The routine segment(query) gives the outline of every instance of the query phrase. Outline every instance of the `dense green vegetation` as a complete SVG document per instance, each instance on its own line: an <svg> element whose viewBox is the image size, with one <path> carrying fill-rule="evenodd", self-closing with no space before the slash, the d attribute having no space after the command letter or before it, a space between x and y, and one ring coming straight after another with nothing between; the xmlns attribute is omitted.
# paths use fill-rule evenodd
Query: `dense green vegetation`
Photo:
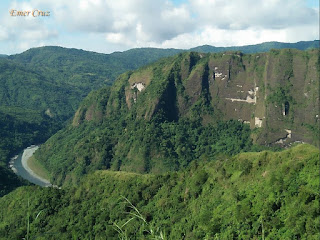
<svg viewBox="0 0 320 240"><path fill-rule="evenodd" d="M319 150L312 146L303 144L278 153L267 151L256 153L242 153L233 157L222 157L212 162L194 161L187 169L160 175L146 174L142 175L124 172L98 171L85 177L77 188L66 188L62 190L50 188L28 187L20 188L0 199L0 217L1 221L0 232L2 239L20 239L27 235L27 221L29 214L29 237L39 239L120 239L126 235L130 239L153 239L163 233L165 239L319 239L319 179L318 175L319 163ZM140 216L124 198L124 196L137 208L145 222L132 214ZM123 235L117 233L115 224L122 228ZM148 233L151 228L154 234Z"/></svg>
<svg viewBox="0 0 320 240"><path fill-rule="evenodd" d="M291 71L293 67L290 62L299 60L305 53L300 51L276 50L277 55L268 56L268 64L275 68L268 67L269 82L271 86L286 86L287 82L293 83L280 103L285 105L286 101L290 102L290 115L300 110L300 115L290 122L288 117L284 118L281 111L272 100L282 93L269 86L265 92L266 96L259 95L260 102L256 104L242 103L237 105L226 98L231 96L244 99L247 95L240 95L239 84L246 90L264 84L265 78L258 68L260 78L254 84L251 79L256 70L257 61L265 61L267 55L242 55L238 53L220 54L183 53L157 62L134 71L123 74L115 81L114 85L90 93L80 106L70 124L48 140L35 155L38 162L51 173L51 180L58 185L77 183L82 176L98 169L106 169L145 173L160 173L182 169L195 159L214 160L220 153L231 156L240 152L262 150L252 142L251 136L258 136L267 145L287 136L285 129L294 129L288 142L313 140L312 135L308 133L305 139L299 137L299 131L305 133L309 130L299 122L299 120L316 127L317 119L306 120L305 115L316 114L316 109L313 102L306 103L306 98L301 98L301 89L295 89L294 84L311 85L297 77L293 79ZM229 80L213 79L214 71L222 71L227 61L230 74ZM256 124L253 115L266 120L265 128L257 129L252 133L249 125L242 120L250 122L252 128ZM293 104L293 101L308 105L310 111L306 112ZM278 61L289 70L284 73L278 70ZM315 51L309 51L310 59L314 59ZM267 107L267 113L255 115ZM310 95L315 95L317 90L308 91ZM138 83L143 89L139 90L135 87ZM308 75L314 74L312 69Z"/></svg>
<svg viewBox="0 0 320 240"><path fill-rule="evenodd" d="M6 156L5 158L0 159L1 164L5 164L8 160L7 157L15 153L23 148L29 144L37 144L41 143L51 136L55 132L61 127L61 126L47 116L38 111L27 110L15 107L0 107L0 126L1 130L0 135L0 142L1 156Z"/></svg>
<svg viewBox="0 0 320 240"><path fill-rule="evenodd" d="M101 54L74 49L69 49L58 47L42 47L29 50L20 54L4 57L0 59L0 82L1 86L0 93L0 106L9 106L20 107L28 109L42 111L59 121L64 121L73 115L79 104L90 91L107 85L111 85L115 78L121 73L134 69L163 57L175 54L178 50L147 49L131 50L124 53Z"/></svg>
<svg viewBox="0 0 320 240"><path fill-rule="evenodd" d="M9 56L1 55L0 64L0 160L1 167L0 172L1 181L0 194L4 194L22 183L12 172L6 169L9 159L19 151L31 144L44 142L50 136L62 127L63 123L73 115L80 102L91 90L110 84L119 73L135 68L169 54L167 50L147 49L138 51L134 50L129 51L125 54L115 53L110 55L93 53L80 50L55 47L44 47L29 50L21 54ZM175 50L170 50L170 54L174 54Z"/></svg>
<svg viewBox="0 0 320 240"><path fill-rule="evenodd" d="M319 125L316 115L319 107L318 94L319 58L316 51L274 50L268 53L247 55L237 52L230 52L214 54L182 53L136 70L124 73L110 86L118 74L181 51L173 49L134 49L122 53L102 54L57 47L45 47L29 50L21 54L0 57L0 143L0 239L127 239L237 239L319 239L319 183L318 179L319 151L311 145L300 145L281 152L261 151L268 148L257 145L255 141L269 145L280 139L287 145L300 140L319 145ZM18 187L27 184L6 168L9 158L28 145L45 142L35 154L35 163L49 171L52 181L64 189L31 187ZM264 51L270 48L294 46L277 43L266 43L261 45L244 47L241 51ZM91 91L96 89L83 100L70 123L61 129L63 122L73 114L81 100ZM203 52L232 50L204 46L196 49ZM309 43L301 42L294 45L299 48L313 48L319 41ZM256 124L256 118L263 123L261 128L252 129ZM244 102L249 96L253 100L254 89L255 104Z"/></svg>
<svg viewBox="0 0 320 240"><path fill-rule="evenodd" d="M18 187L25 185L28 185L28 182L19 177L5 166L0 165L0 197L1 197L7 194ZM2 157L6 156L4 155L0 155Z"/></svg>
<svg viewBox="0 0 320 240"><path fill-rule="evenodd" d="M175 49L163 49L149 48L133 49L123 52L117 52L110 54L102 54L75 49L70 49L52 46L31 49L23 53L9 56L3 56L0 60L0 82L2 87L0 90L0 105L17 106L35 110L49 111L51 115L64 120L71 117L81 100L92 90L98 89L107 85L111 85L118 75L129 70L133 70L164 57L171 56L187 50ZM216 48L211 46L203 46L190 49L191 51L210 52L219 52L239 50L246 53L264 52L268 51L272 48L295 48L303 50L318 47L319 41L301 42L293 44L289 43L280 43L272 42L255 45L239 47Z"/></svg>
<svg viewBox="0 0 320 240"><path fill-rule="evenodd" d="M75 49L71 49L52 46L50 47L43 47L31 49L23 53L9 56L9 58L15 62L21 63L29 67L34 71L54 81L78 87L83 91L87 93L93 89L97 89L106 85L111 85L118 75L126 71L135 69L142 66L155 61L161 58L176 54L182 50L168 49L156 49L150 48L134 49L123 52L117 52L110 54L103 54Z"/></svg>
<svg viewBox="0 0 320 240"><path fill-rule="evenodd" d="M77 106L77 102L68 93L79 94L77 90L69 87L60 85L36 73L30 69L6 59L2 58L0 61L0 158L0 197L19 185L26 184L11 171L7 167L10 158L29 145L43 142L57 131L62 125L62 121L70 117L74 110Z"/></svg>
<svg viewBox="0 0 320 240"><path fill-rule="evenodd" d="M135 69L164 57L171 56L183 51L179 49L162 49L148 48L134 49L123 52L117 52L110 54L102 54L75 49L69 49L51 46L31 49L23 53L2 58L0 65L1 72L0 79L4 87L0 93L0 105L7 105L25 107L29 108L29 106L40 108L45 110L49 108L54 116L70 117L81 100L91 91L102 87L106 85L111 85L118 75L126 71ZM205 46L189 49L193 51L208 52L218 52L239 50L246 53L263 52L268 51L272 48L297 48L303 50L311 48L318 48L317 41L311 42L301 42L293 44L289 43L277 43L273 42L249 46L239 47L217 48L209 46ZM30 98L29 102L26 98Z"/></svg>
<svg viewBox="0 0 320 240"><path fill-rule="evenodd" d="M44 72L41 74L36 72L31 68L23 66L6 59L0 59L0 82L1 86L0 93L0 106L10 106L39 111L43 112L59 121L68 119L74 112L77 107L80 100L87 95L83 91L68 84L58 82L54 79L49 79Z"/></svg>
<svg viewBox="0 0 320 240"><path fill-rule="evenodd" d="M98 169L110 169L144 173L148 172L161 173L168 171L173 171L184 168L194 159L211 160L221 154L228 155L233 155L242 151L262 149L252 144L249 127L237 121L220 122L216 125L203 126L200 122L194 121L163 122L139 120L134 122L111 118L100 124L92 122L83 124L78 127L69 127L60 131L52 137L35 153L35 157L51 174L51 180L58 185L71 182L76 183L86 174Z"/></svg>

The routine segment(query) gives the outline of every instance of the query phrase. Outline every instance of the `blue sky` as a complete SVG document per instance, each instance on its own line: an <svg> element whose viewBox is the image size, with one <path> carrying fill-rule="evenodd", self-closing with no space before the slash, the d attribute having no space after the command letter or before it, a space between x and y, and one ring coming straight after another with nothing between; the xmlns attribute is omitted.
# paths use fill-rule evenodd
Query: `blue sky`
<svg viewBox="0 0 320 240"><path fill-rule="evenodd" d="M319 0L185 0L72 0L21 0L11 1L5 0L0 2L0 53L7 54L19 53L33 47L49 45L56 45L106 53L117 51L123 51L131 48L142 47L177 48L189 48L206 44L217 46L232 46L254 44L268 41L291 42L305 41L319 39ZM19 16L14 17L9 14L10 9L22 11L31 11L35 9L46 11L50 11L50 16L45 17Z"/></svg>
<svg viewBox="0 0 320 240"><path fill-rule="evenodd" d="M306 3L307 6L310 7L318 8L319 10L319 1L317 0L307 0Z"/></svg>

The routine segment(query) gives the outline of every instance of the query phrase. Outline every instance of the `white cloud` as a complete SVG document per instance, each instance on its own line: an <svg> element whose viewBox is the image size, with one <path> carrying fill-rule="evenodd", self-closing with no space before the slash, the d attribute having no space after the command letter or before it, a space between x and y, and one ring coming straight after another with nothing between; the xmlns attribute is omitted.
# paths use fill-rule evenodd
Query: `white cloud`
<svg viewBox="0 0 320 240"><path fill-rule="evenodd" d="M192 20L191 15L185 4L175 8L170 2L165 2L161 0L132 0L128 2L123 0L113 1L96 1L82 0L78 5L73 1L66 3L65 7L57 9L58 13L57 18L58 21L65 24L71 30L90 32L104 32L108 34L120 34L125 35L132 42L150 42L148 41L160 42L174 37L182 33L192 31L195 27Z"/></svg>
<svg viewBox="0 0 320 240"><path fill-rule="evenodd" d="M133 44L133 43L128 40L124 34L120 33L107 33L106 36L106 40L111 43L116 44L129 46Z"/></svg>
<svg viewBox="0 0 320 240"><path fill-rule="evenodd" d="M58 34L58 30L50 28L50 23L52 19L44 17L32 17L32 11L36 9L44 11L48 9L39 8L35 5L30 2L24 2L12 1L8 7L6 14L3 14L1 19L0 34L0 39L3 44L8 41L6 49L15 49L14 52L27 50L28 48L41 46L52 39L57 38ZM11 16L9 12L12 9L19 11L30 11L29 16Z"/></svg>
<svg viewBox="0 0 320 240"><path fill-rule="evenodd" d="M233 46L240 46L247 45L256 44L264 42L276 41L283 42L293 42L313 40L317 39L317 36L319 36L319 31L311 26L310 29L303 27L293 27L285 29L270 29L250 28L242 30L231 30L215 28L207 26L198 33L190 33L182 34L170 40L165 41L161 44L153 46L157 47L166 48L179 48L188 49L197 46L204 45L208 44L209 45L220 47Z"/></svg>
<svg viewBox="0 0 320 240"><path fill-rule="evenodd" d="M190 0L191 7L195 14L199 17L199 21L203 24L222 29L246 29L252 27L258 27L270 29L281 29L296 25L302 25L318 23L318 19L319 13L313 9L306 6L304 0L270 0L266 1L248 0L230 0L226 1L218 0Z"/></svg>
<svg viewBox="0 0 320 240"><path fill-rule="evenodd" d="M151 41L151 35L149 34L143 29L144 25L143 25L139 22L138 24L137 22L136 29L136 37L137 43L145 43L149 41L150 39Z"/></svg>
<svg viewBox="0 0 320 240"><path fill-rule="evenodd" d="M9 39L9 35L6 28L5 28L1 26L0 27L0 41L8 40Z"/></svg>
<svg viewBox="0 0 320 240"><path fill-rule="evenodd" d="M134 47L163 47L188 48L206 44L218 46L229 46L251 44L268 41L278 41L293 42L303 40L313 40L319 38L319 9L308 8L304 0L269 0L265 1L247 0L187 0L176 6L169 0L116 0L30 0L11 2L9 8L50 10L51 16L46 19L40 19L29 17L11 18L8 13L1 18L0 35L0 41L12 40L19 49L29 46L37 46L54 42L63 45L69 46L74 38L75 46L79 46L77 42L81 42L84 49L109 49L107 51L128 49ZM103 41L108 47L102 46ZM79 36L84 38L79 41Z"/></svg>
<svg viewBox="0 0 320 240"><path fill-rule="evenodd" d="M22 31L21 33L21 37L22 36L24 40L39 40L39 42L47 39L56 38L58 35L58 33L59 32L46 29L33 29L31 30Z"/></svg>

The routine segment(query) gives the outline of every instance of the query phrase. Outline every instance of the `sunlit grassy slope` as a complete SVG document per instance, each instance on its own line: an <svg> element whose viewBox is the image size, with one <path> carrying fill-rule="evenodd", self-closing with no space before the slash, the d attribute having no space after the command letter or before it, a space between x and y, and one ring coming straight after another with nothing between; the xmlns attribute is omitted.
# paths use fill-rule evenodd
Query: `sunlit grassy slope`
<svg viewBox="0 0 320 240"><path fill-rule="evenodd" d="M185 170L160 175L117 172L102 170L86 176L78 187L60 190L56 189L33 187L22 187L0 199L1 208L0 213L0 234L3 239L19 239L26 235L26 213L30 211L31 219L30 236L38 236L37 239L119 239L114 223L120 226L133 217L133 219L122 228L130 239L151 239L151 234L143 231L152 229L157 233L165 233L166 239L306 239L319 239L319 150L311 145L304 144L279 152L264 151L259 153L242 153L231 158L221 158L213 162L194 162ZM123 197L127 198L141 213L148 225L129 213L135 213ZM26 205L29 199L31 206ZM40 215L35 219L40 210Z"/></svg>

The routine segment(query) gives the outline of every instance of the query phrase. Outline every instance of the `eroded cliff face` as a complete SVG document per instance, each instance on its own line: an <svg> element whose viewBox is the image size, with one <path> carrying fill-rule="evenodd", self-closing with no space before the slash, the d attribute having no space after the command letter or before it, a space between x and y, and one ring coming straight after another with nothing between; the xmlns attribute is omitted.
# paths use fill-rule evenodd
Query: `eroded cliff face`
<svg viewBox="0 0 320 240"><path fill-rule="evenodd" d="M84 174L100 169L106 169L145 173L163 173L169 171L176 171L187 166L195 159L209 161L222 154L232 155L244 151L249 151L264 147L253 145L250 137L257 143L264 145L277 145L286 146L298 141L319 145L319 59L317 50L303 51L286 49L256 54L244 55L239 52L213 54L187 53L164 59L135 71L122 74L113 85L90 93L82 103L75 115L71 126L67 126L49 139L35 154L35 158L41 162L52 175L52 182L59 185L77 182Z"/></svg>
<svg viewBox="0 0 320 240"><path fill-rule="evenodd" d="M100 120L104 117L117 114L129 114L137 118L151 119L159 116L167 121L176 121L180 118L201 119L204 124L211 123L221 120L235 119L250 125L251 129L256 129L252 137L259 144L276 144L287 145L297 141L318 144L319 124L319 56L317 50L303 51L288 49L282 50L273 50L267 53L261 53L246 55L236 52L212 54L194 53L184 53L158 62L133 72L123 74L110 89L101 90L89 97L79 109L73 121L74 127L83 121Z"/></svg>

